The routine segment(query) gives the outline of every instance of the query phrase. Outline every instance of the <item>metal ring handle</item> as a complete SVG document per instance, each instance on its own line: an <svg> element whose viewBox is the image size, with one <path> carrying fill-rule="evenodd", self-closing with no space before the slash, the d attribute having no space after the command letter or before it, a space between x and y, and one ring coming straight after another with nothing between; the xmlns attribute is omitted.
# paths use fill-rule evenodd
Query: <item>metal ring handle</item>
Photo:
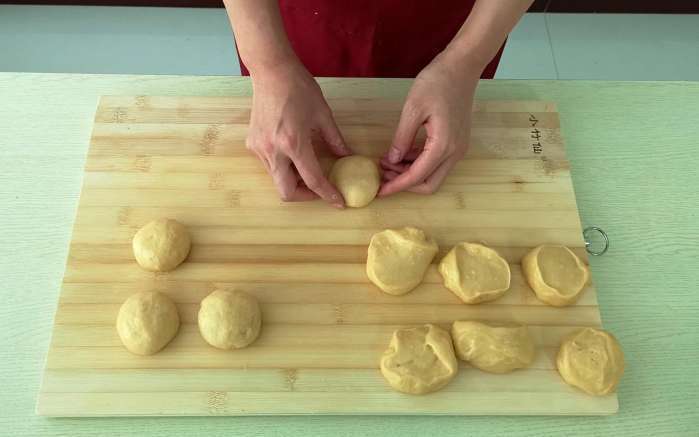
<svg viewBox="0 0 699 437"><path fill-rule="evenodd" d="M591 226L584 229L583 234L584 239L585 243L585 248L588 253L593 256L600 256L607 252L609 245L609 238L605 231L598 227L594 226ZM591 247L593 243L591 239L594 231L603 238L604 245L600 250L596 250Z"/></svg>

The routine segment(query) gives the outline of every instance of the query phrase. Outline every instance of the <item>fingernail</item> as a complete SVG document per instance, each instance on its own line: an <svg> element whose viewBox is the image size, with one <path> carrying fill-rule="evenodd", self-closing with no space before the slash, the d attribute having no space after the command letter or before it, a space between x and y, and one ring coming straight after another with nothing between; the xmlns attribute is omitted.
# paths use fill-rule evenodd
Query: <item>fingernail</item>
<svg viewBox="0 0 699 437"><path fill-rule="evenodd" d="M396 147L392 147L389 152L389 154L388 158L390 162L394 164L400 161L400 152Z"/></svg>
<svg viewBox="0 0 699 437"><path fill-rule="evenodd" d="M330 202L332 206L339 209L343 209L345 205L344 204L343 200L341 200L339 194L333 193L330 197Z"/></svg>

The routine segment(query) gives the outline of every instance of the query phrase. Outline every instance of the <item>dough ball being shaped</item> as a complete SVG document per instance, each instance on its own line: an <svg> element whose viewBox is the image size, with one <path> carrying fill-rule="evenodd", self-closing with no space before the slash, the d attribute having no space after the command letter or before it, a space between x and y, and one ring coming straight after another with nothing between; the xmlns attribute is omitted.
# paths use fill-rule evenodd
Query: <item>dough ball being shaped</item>
<svg viewBox="0 0 699 437"><path fill-rule="evenodd" d="M185 226L174 220L165 218L161 218L150 222L141 228L135 235L132 243L134 255L139 265L146 270L157 272L171 271L184 261L190 251L191 241Z"/></svg>
<svg viewBox="0 0 699 437"><path fill-rule="evenodd" d="M493 373L507 373L516 369L528 367L535 359L535 348L533 340L525 326L497 327L473 321L455 321L451 332L456 354L459 358L482 370Z"/></svg>
<svg viewBox="0 0 699 437"><path fill-rule="evenodd" d="M395 390L410 394L423 394L439 390L455 377L458 369L458 365L449 333L441 328L434 325L429 324L420 327L400 329L395 331L392 337L388 348L381 357L380 368L384 377Z"/></svg>
<svg viewBox="0 0 699 437"><path fill-rule="evenodd" d="M198 314L198 324L200 332L205 341L216 348L229 350L243 348L254 342L260 332L262 319L259 304L254 297L241 291L216 290L202 300L200 310Z"/></svg>
<svg viewBox="0 0 699 437"><path fill-rule="evenodd" d="M463 242L455 246L442 260L439 265L439 270L444 280L444 285L466 303L471 304L494 300L500 297L509 289L511 276L508 263L494 250L479 244Z"/></svg>
<svg viewBox="0 0 699 437"><path fill-rule="evenodd" d="M367 275L371 281L384 292L394 295L401 295L407 293L420 284L427 270L438 250L438 246L434 240L426 236L422 230L411 227L393 230L389 229L378 233L373 236L369 245L366 269Z"/></svg>
<svg viewBox="0 0 699 437"><path fill-rule="evenodd" d="M614 392L623 374L625 366L623 352L616 338L606 331L590 328L585 328L567 336L561 344L557 357L557 367L560 374L566 383L579 388L589 394L599 396L605 395Z"/></svg>
<svg viewBox="0 0 699 437"><path fill-rule="evenodd" d="M589 278L589 269L571 250L564 246L542 245L531 250L522 260L522 265L524 276L538 298L545 303L555 306L565 306L574 303L578 298Z"/></svg>
<svg viewBox="0 0 699 437"><path fill-rule="evenodd" d="M334 164L329 175L329 179L337 188L341 193L347 206L352 207L363 207L369 204L375 197L378 191L380 184L380 176L378 167L375 161L369 158L358 155L353 155L338 159Z"/></svg>
<svg viewBox="0 0 699 437"><path fill-rule="evenodd" d="M117 332L123 344L130 352L140 355L151 355L165 347L174 337L178 330L180 322L176 306L169 298L159 292L140 292L130 296L122 305L117 316Z"/></svg>

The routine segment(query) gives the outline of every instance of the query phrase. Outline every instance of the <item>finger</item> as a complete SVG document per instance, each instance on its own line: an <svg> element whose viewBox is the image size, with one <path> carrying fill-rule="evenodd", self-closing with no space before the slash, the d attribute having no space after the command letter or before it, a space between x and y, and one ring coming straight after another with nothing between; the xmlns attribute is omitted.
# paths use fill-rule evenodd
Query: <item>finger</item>
<svg viewBox="0 0 699 437"><path fill-rule="evenodd" d="M390 171L390 170L382 173L382 178L386 181L390 181L394 179L400 175L400 173L394 171Z"/></svg>
<svg viewBox="0 0 699 437"><path fill-rule="evenodd" d="M306 187L299 184L296 188L289 202L298 202L309 201L317 199L318 195Z"/></svg>
<svg viewBox="0 0 699 437"><path fill-rule="evenodd" d="M328 113L322 116L319 122L320 133L323 139L333 153L339 156L345 156L353 154L347 146L341 133L335 122L331 112L328 108Z"/></svg>
<svg viewBox="0 0 699 437"><path fill-rule="evenodd" d="M271 173L271 167L269 162L267 158L256 150L257 149L251 149L253 152L258 158L262 163L268 173Z"/></svg>
<svg viewBox="0 0 699 437"><path fill-rule="evenodd" d="M406 104L403 108L396 131L393 138L392 145L386 156L389 162L394 163L400 162L412 147L414 143L418 130L425 120L421 112Z"/></svg>
<svg viewBox="0 0 699 437"><path fill-rule="evenodd" d="M426 147L421 154L406 171L391 181L383 185L379 191L378 196L386 196L397 192L402 191L419 184L425 181L446 158L433 147Z"/></svg>
<svg viewBox="0 0 699 437"><path fill-rule="evenodd" d="M421 145L419 148L414 148L407 152L403 157L402 161L395 163L391 163L387 156L382 157L379 162L382 167L388 169L393 169L396 171L404 172L415 159L419 156L423 149Z"/></svg>
<svg viewBox="0 0 699 437"><path fill-rule="evenodd" d="M273 180L282 200L286 202L311 200L317 197L314 193L307 188L299 185L298 177L292 168L291 161L285 156L281 155L269 161L270 167L270 172Z"/></svg>
<svg viewBox="0 0 699 437"><path fill-rule="evenodd" d="M406 161L411 162L417 159L417 158L421 153L423 150L422 146L419 148L415 148L411 149L408 153L403 156L403 161Z"/></svg>
<svg viewBox="0 0 699 437"><path fill-rule="evenodd" d="M410 164L406 163L398 162L400 163L391 163L386 160L382 159L380 162L382 169L402 173L406 171L409 168Z"/></svg>
<svg viewBox="0 0 699 437"><path fill-rule="evenodd" d="M424 183L416 185L408 189L407 191L422 194L431 194L437 191L448 174L455 165L458 160L452 157L444 162L426 179Z"/></svg>
<svg viewBox="0 0 699 437"><path fill-rule="evenodd" d="M338 208L342 208L345 206L343 197L339 192L327 179L323 173L312 147L309 143L306 147L300 147L298 155L290 157L303 181L308 188L324 200Z"/></svg>

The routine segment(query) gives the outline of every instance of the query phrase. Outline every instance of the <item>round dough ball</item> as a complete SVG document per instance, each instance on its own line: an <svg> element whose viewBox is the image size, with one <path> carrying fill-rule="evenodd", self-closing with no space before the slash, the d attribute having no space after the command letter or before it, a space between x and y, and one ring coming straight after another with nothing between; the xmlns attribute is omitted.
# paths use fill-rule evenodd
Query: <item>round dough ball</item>
<svg viewBox="0 0 699 437"><path fill-rule="evenodd" d="M566 306L575 303L589 278L589 269L571 250L564 246L542 245L531 250L522 260L522 269L527 281L539 299L547 304L555 306Z"/></svg>
<svg viewBox="0 0 699 437"><path fill-rule="evenodd" d="M191 241L188 233L185 227L177 221L165 218L161 218L150 222L141 228L135 235L132 243L134 255L139 265L143 268L150 271L161 272L172 270L184 261L190 251Z"/></svg>
<svg viewBox="0 0 699 437"><path fill-rule="evenodd" d="M401 295L407 293L420 284L427 270L438 250L438 246L434 240L426 236L422 230L410 226L395 230L389 229L378 233L373 236L369 245L366 269L367 275L371 281L384 292L394 295Z"/></svg>
<svg viewBox="0 0 699 437"><path fill-rule="evenodd" d="M117 332L123 344L130 352L140 355L152 355L166 346L174 337L178 330L180 322L176 306L169 298L159 292L140 292L130 296L122 305L117 316Z"/></svg>
<svg viewBox="0 0 699 437"><path fill-rule="evenodd" d="M439 265L439 270L444 280L444 285L466 303L471 304L494 300L503 295L510 288L510 271L508 263L494 250L479 244L463 242L455 246L442 260Z"/></svg>
<svg viewBox="0 0 699 437"><path fill-rule="evenodd" d="M199 329L202 336L209 344L217 348L229 350L244 348L253 342L259 335L262 321L260 308L256 299L252 296L241 291L216 290L202 300L198 318Z"/></svg>
<svg viewBox="0 0 699 437"><path fill-rule="evenodd" d="M501 327L492 326L474 321L455 321L451 332L456 354L459 358L482 370L493 373L507 373L516 369L528 367L535 359L535 348L533 340L525 326Z"/></svg>
<svg viewBox="0 0 699 437"><path fill-rule="evenodd" d="M378 191L380 184L380 176L378 166L372 159L358 155L353 155L338 159L334 164L329 175L329 179L337 188L341 193L347 206L352 207L363 207L369 204L375 197Z"/></svg>
<svg viewBox="0 0 699 437"><path fill-rule="evenodd" d="M623 374L625 366L623 352L618 342L614 336L606 331L590 328L585 328L567 336L563 341L558 352L556 362L559 373L566 383L579 388L589 394L600 396L608 394L615 390Z"/></svg>
<svg viewBox="0 0 699 437"><path fill-rule="evenodd" d="M440 389L453 379L457 372L458 365L454 352L451 339L448 332L434 325L429 324L420 327L400 329L395 331L391 339L388 349L383 353L380 363L380 368L384 377L393 388L400 392L412 394L422 394L432 392Z"/></svg>

